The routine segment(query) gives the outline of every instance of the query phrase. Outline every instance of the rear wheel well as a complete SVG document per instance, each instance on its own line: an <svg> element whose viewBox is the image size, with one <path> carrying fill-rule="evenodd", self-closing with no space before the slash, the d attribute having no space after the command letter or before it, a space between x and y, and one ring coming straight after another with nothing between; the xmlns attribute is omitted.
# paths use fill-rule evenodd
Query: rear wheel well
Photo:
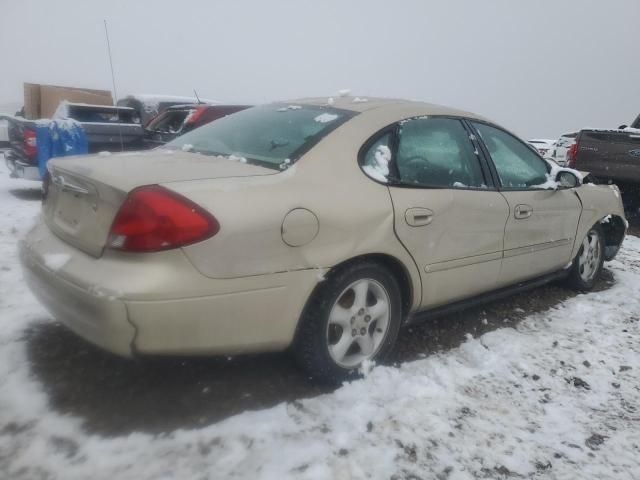
<svg viewBox="0 0 640 480"><path fill-rule="evenodd" d="M365 254L345 261L332 267L326 275L327 280L332 274L346 267L359 262L371 262L379 264L389 269L399 283L402 303L402 316L404 321L411 308L414 293L410 275L403 263L393 256L385 254Z"/></svg>
<svg viewBox="0 0 640 480"><path fill-rule="evenodd" d="M603 231L605 239L605 259L610 260L614 258L618 251L623 241L626 228L626 224L623 218L617 215L610 215L603 218L599 223Z"/></svg>

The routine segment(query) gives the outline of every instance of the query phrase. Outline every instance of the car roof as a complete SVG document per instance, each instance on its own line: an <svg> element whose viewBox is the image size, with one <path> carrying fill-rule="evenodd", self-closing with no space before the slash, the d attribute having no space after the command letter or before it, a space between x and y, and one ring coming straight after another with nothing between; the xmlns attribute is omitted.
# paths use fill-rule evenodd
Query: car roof
<svg viewBox="0 0 640 480"><path fill-rule="evenodd" d="M278 103L325 106L329 105L333 107L356 112L365 112L375 109L393 106L398 113L402 113L403 106L406 107L406 111L410 113L414 113L416 109L422 109L424 115L440 115L472 118L485 121L489 121L481 116L473 113L445 106L419 101L390 98L372 97L362 96L362 97L347 95L349 96L323 97L314 97L297 99Z"/></svg>

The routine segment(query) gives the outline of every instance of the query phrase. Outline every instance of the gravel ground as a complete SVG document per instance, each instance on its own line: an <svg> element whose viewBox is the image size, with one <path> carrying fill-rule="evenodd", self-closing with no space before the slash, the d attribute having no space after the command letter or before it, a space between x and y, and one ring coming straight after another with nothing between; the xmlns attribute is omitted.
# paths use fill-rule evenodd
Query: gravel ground
<svg viewBox="0 0 640 480"><path fill-rule="evenodd" d="M42 322L34 324L25 333L32 374L44 387L48 394L51 407L58 411L82 418L86 431L108 436L125 434L137 431L155 433L207 425L244 411L262 409L286 401L317 396L333 389L316 385L293 365L286 353L235 357L197 358L149 358L126 360L98 350L48 318L42 318ZM405 329L401 333L391 363L399 363L458 347L469 333L475 336L506 326L513 326L529 314L543 311L576 294L559 284L551 284L534 290ZM612 274L606 270L597 287L602 291L612 285ZM640 235L640 219L636 218L629 229L629 234ZM22 198L27 201L37 201L33 191L25 191ZM17 189L13 195L22 195Z"/></svg>

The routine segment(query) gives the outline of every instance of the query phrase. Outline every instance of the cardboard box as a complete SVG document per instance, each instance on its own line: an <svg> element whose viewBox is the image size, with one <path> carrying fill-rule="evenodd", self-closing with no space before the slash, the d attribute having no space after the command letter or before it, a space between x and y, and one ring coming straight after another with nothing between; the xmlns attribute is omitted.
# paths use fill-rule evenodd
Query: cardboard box
<svg viewBox="0 0 640 480"><path fill-rule="evenodd" d="M110 91L70 87L24 83L24 98L25 118L32 120L42 118L51 118L60 104L64 100L75 103L84 103L98 105L113 105L113 99Z"/></svg>

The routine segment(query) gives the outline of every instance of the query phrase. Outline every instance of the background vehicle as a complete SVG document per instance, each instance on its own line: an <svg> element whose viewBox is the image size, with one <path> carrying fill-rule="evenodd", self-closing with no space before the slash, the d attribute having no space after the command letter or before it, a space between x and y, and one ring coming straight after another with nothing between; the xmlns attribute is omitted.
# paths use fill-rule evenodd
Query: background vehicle
<svg viewBox="0 0 640 480"><path fill-rule="evenodd" d="M575 142L570 148L567 154L567 166L589 172L599 183L615 183L621 191L624 201L625 209L629 216L637 216L640 212L640 114L630 128L623 124L619 129L609 130L584 129L579 132Z"/></svg>
<svg viewBox="0 0 640 480"><path fill-rule="evenodd" d="M54 159L50 164L51 180L43 205L42 219L21 243L20 252L26 278L37 298L61 321L85 338L117 354L210 354L284 350L290 347L299 363L316 378L334 382L354 375L364 360L381 360L391 351L401 325L560 278L567 278L576 289L592 289L604 261L615 257L625 234L625 219L615 186L581 186L577 172L554 169L522 140L471 113L415 102L369 98L367 102L354 102L352 97L339 97L330 107L325 97L250 108L191 131L158 150L134 157L113 155L108 163L97 157Z"/></svg>
<svg viewBox="0 0 640 480"><path fill-rule="evenodd" d="M143 148L143 138L144 134L139 117L135 109L126 107L78 104L72 103L63 103L56 114L57 117L70 118L79 122L86 132L90 154L102 151L116 151L139 150Z"/></svg>
<svg viewBox="0 0 640 480"><path fill-rule="evenodd" d="M180 105L202 103L213 104L218 103L214 101L187 96L160 95L150 94L132 94L118 100L117 105L123 107L133 108L137 113L139 117L140 123L144 126L157 115L171 106Z"/></svg>
<svg viewBox="0 0 640 480"><path fill-rule="evenodd" d="M220 105L198 104L188 104L169 107L152 119L144 128L145 134L145 144L149 148L164 144L196 128L233 113L249 108L251 106L245 105Z"/></svg>
<svg viewBox="0 0 640 480"><path fill-rule="evenodd" d="M595 177L604 182L612 182L618 184L623 192L635 191L640 184L640 115L630 127L622 126L624 128L608 130L588 129L581 130L577 136L575 144L571 146L567 155L567 164L571 167L590 172Z"/></svg>
<svg viewBox="0 0 640 480"><path fill-rule="evenodd" d="M144 149L143 138L143 130L135 110L130 108L99 105L76 104L63 102L56 113L58 117L75 119L84 130L87 138L89 152L139 150ZM38 165L38 147L36 139L36 123L48 120L29 120L19 117L0 115L0 120L5 120L8 125L8 132L9 148L5 153L6 162L13 176L35 180L41 180Z"/></svg>
<svg viewBox="0 0 640 480"><path fill-rule="evenodd" d="M539 152L541 156L546 157L550 156L556 140L544 139L532 139L527 142L535 147L538 152Z"/></svg>
<svg viewBox="0 0 640 480"><path fill-rule="evenodd" d="M561 166L566 166L567 162L567 153L571 147L575 142L578 132L572 132L561 135L555 143L554 147L551 153L551 158L557 163Z"/></svg>
<svg viewBox="0 0 640 480"><path fill-rule="evenodd" d="M8 126L8 122L9 121L0 119L0 149L4 149L9 147Z"/></svg>

